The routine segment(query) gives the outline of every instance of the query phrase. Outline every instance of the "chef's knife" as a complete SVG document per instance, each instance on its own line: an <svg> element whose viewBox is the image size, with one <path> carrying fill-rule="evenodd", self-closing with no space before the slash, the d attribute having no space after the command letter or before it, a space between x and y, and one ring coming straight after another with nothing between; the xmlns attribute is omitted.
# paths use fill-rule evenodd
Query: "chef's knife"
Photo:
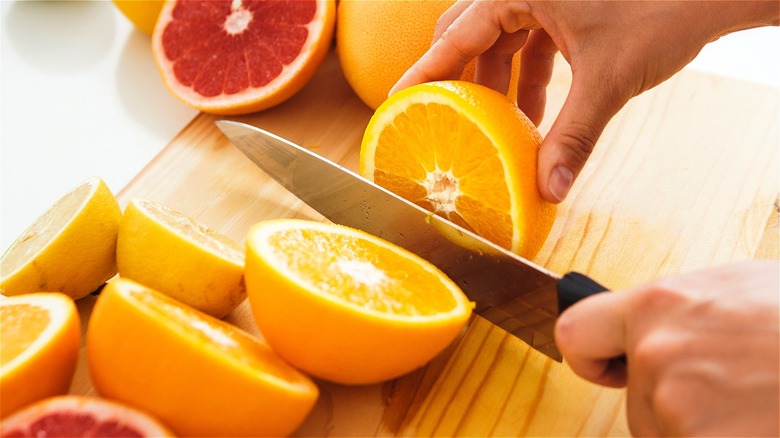
<svg viewBox="0 0 780 438"><path fill-rule="evenodd" d="M561 361L561 356L554 342L553 332L556 316L570 305L583 298L606 289L586 276L576 273L566 274L563 278L463 228L404 199L349 170L278 136L244 123L229 121L217 121L218 127L248 158L284 187L332 222L363 230L400 246L430 261L451 278L476 305L475 312L555 360Z"/></svg>

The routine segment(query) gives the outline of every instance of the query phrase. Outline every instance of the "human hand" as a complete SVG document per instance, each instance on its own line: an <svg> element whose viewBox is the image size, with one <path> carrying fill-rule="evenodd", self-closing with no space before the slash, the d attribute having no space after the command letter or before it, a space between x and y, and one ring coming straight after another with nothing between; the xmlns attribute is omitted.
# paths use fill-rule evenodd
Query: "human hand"
<svg viewBox="0 0 780 438"><path fill-rule="evenodd" d="M390 93L415 84L435 80L458 79L469 60L477 58L476 81L504 93L508 90L513 55L522 48L520 77L518 84L518 105L535 124L542 122L546 100L546 88L551 78L554 57L559 50L572 68L572 84L565 103L541 146L538 161L538 186L543 197L552 202L562 202L585 163L608 121L633 97L669 78L695 57L704 45L722 35L736 30L777 23L779 2L533 2L507 1L459 1L443 14L437 24L432 47L400 79Z"/></svg>
<svg viewBox="0 0 780 438"><path fill-rule="evenodd" d="M556 342L566 361L577 374L599 384L618 387L627 386L627 414L629 426L634 435L675 436L778 436L780 432L780 323L779 309L780 264L776 261L753 261L662 279L631 290L593 295L572 306L561 315L556 326ZM610 359L624 354L628 365Z"/></svg>

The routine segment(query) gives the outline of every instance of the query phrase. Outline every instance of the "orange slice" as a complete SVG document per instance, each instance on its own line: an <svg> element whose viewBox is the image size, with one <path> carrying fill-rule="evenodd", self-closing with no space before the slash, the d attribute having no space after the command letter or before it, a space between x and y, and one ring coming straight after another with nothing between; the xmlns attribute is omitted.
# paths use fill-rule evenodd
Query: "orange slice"
<svg viewBox="0 0 780 438"><path fill-rule="evenodd" d="M105 438L116 437L170 437L174 436L166 427L150 416L138 410L113 401L92 397L70 395L49 398L33 404L5 419L0 424L0 437L101 437Z"/></svg>
<svg viewBox="0 0 780 438"><path fill-rule="evenodd" d="M80 324L77 309L72 299L61 293L33 293L0 299L0 401L0 417L4 417L22 407L37 400L67 392L76 366L80 341Z"/></svg>
<svg viewBox="0 0 780 438"><path fill-rule="evenodd" d="M218 114L241 114L263 110L282 102L298 92L313 76L324 60L330 47L335 24L335 0L304 0L288 1L268 0L252 1L230 0L171 0L163 7L153 33L153 53L164 83L173 94L184 102L202 111Z"/></svg>
<svg viewBox="0 0 780 438"><path fill-rule="evenodd" d="M367 384L392 379L424 365L452 342L469 319L473 306L458 287L437 268L410 252L363 232L338 225L291 219L264 221L252 227L247 238L246 280L248 296L257 326L274 350L291 364L317 377L342 384Z"/></svg>
<svg viewBox="0 0 780 438"><path fill-rule="evenodd" d="M179 436L245 436L286 435L292 433L306 417L317 399L318 389L310 380L277 357L265 343L233 326L129 280L118 278L109 282L97 300L88 326L86 347L90 373L95 387L100 394L136 407L157 417Z"/></svg>
<svg viewBox="0 0 780 438"><path fill-rule="evenodd" d="M537 186L537 153L542 139L533 124L512 102L498 92L474 83L459 81L444 81L416 85L394 94L378 108L368 124L361 146L360 169L362 175L397 194L466 228L505 248L530 258L538 252L550 232L555 216L555 205L542 199Z"/></svg>

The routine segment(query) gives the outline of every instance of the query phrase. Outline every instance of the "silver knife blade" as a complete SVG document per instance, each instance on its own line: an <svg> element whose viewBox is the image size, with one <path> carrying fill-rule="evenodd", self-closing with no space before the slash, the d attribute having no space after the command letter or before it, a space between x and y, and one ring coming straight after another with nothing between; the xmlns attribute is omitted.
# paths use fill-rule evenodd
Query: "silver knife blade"
<svg viewBox="0 0 780 438"><path fill-rule="evenodd" d="M411 251L432 263L452 279L476 305L474 312L527 343L535 349L560 362L562 358L554 342L553 331L558 312L557 275L453 223L418 206L349 170L283 138L253 126L233 121L217 121L217 126L249 159L285 188L332 222L363 230Z"/></svg>

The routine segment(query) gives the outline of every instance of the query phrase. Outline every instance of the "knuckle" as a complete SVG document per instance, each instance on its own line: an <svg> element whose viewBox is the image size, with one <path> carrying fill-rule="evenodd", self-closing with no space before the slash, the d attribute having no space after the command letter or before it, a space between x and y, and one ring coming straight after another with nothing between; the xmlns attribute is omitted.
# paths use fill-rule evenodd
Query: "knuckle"
<svg viewBox="0 0 780 438"><path fill-rule="evenodd" d="M654 375L659 373L672 355L674 339L663 333L655 332L644 337L636 344L629 360L633 368L637 369L639 373L643 374Z"/></svg>
<svg viewBox="0 0 780 438"><path fill-rule="evenodd" d="M663 314L683 303L689 300L679 287L667 279L661 279L655 282L635 291L632 303L635 311L644 314L650 313Z"/></svg>
<svg viewBox="0 0 780 438"><path fill-rule="evenodd" d="M691 423L692 417L690 410L691 404L695 404L696 400L692 400L683 392L681 382L672 379L664 379L658 383L650 397L650 402L655 415L663 429L676 435L689 436L692 431Z"/></svg>
<svg viewBox="0 0 780 438"><path fill-rule="evenodd" d="M443 32L439 40L439 44L445 44L458 59L459 63L465 64L473 58L468 52L468 50L458 44L456 40L453 36L454 29L449 28Z"/></svg>
<svg viewBox="0 0 780 438"><path fill-rule="evenodd" d="M582 123L573 123L560 133L558 140L559 144L565 148L569 155L569 159L580 165L584 165L594 148L600 133L590 125Z"/></svg>

